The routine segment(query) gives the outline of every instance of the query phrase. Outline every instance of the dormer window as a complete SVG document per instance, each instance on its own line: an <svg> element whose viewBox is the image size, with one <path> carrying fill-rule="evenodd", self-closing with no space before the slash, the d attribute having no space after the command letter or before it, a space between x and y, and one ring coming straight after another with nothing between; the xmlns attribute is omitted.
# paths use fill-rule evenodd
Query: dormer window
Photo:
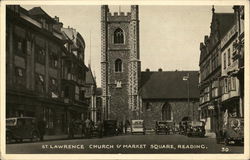
<svg viewBox="0 0 250 160"><path fill-rule="evenodd" d="M124 42L124 34L122 29L120 28L119 28L115 30L114 35L114 43L117 44L123 44Z"/></svg>

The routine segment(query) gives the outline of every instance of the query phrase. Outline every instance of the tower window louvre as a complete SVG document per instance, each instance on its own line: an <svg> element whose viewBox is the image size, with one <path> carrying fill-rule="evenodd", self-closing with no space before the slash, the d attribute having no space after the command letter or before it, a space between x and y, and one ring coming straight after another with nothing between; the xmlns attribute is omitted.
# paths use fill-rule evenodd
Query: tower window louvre
<svg viewBox="0 0 250 160"><path fill-rule="evenodd" d="M121 59L117 59L115 62L115 72L122 72L122 60Z"/></svg>
<svg viewBox="0 0 250 160"><path fill-rule="evenodd" d="M124 43L124 34L122 29L120 28L119 28L115 30L114 35L114 43L116 44L120 44Z"/></svg>

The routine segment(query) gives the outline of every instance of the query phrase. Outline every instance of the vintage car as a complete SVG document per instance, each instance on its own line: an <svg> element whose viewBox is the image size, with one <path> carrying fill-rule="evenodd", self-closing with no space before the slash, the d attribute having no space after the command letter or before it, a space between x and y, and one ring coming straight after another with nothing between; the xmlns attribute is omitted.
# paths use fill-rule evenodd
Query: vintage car
<svg viewBox="0 0 250 160"><path fill-rule="evenodd" d="M197 136L204 137L205 135L205 126L204 122L198 121L190 121L187 123L187 127L186 134L188 136Z"/></svg>
<svg viewBox="0 0 250 160"><path fill-rule="evenodd" d="M167 122L166 125L166 129L167 133L165 134L174 134L175 132L175 128L174 130L175 126L174 122L170 121L165 121Z"/></svg>
<svg viewBox="0 0 250 160"><path fill-rule="evenodd" d="M156 121L155 129L155 133L157 134L164 133L162 134L167 134L167 122L165 121Z"/></svg>
<svg viewBox="0 0 250 160"><path fill-rule="evenodd" d="M103 132L104 136L113 136L118 134L117 121L118 120L104 120L103 123Z"/></svg>
<svg viewBox="0 0 250 160"><path fill-rule="evenodd" d="M131 134L138 133L143 133L141 134L145 135L145 130L144 121L142 120L132 120L131 123L132 121L131 126Z"/></svg>
<svg viewBox="0 0 250 160"><path fill-rule="evenodd" d="M224 122L222 127L220 131L219 129L219 133L216 133L217 144L218 143L223 142L226 144L224 145L237 144L235 143L243 144L244 142L244 118L240 117L228 117Z"/></svg>
<svg viewBox="0 0 250 160"><path fill-rule="evenodd" d="M11 143L13 139L14 140L17 141L21 141L24 139L29 139L32 141L39 141L39 139L40 135L37 127L37 123L35 118L31 117L14 117L12 118L7 118L6 121L6 143Z"/></svg>

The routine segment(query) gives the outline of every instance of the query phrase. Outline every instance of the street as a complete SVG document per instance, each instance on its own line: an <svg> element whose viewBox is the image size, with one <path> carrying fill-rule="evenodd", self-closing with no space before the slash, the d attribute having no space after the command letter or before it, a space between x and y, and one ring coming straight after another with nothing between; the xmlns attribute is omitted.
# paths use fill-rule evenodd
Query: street
<svg viewBox="0 0 250 160"><path fill-rule="evenodd" d="M34 153L49 154L68 154L75 153L73 154L96 153L109 154L120 153L127 154L132 153L137 154L141 153L146 154L163 153L167 154L168 153L243 153L245 147L241 146L226 146L223 144L216 144L215 138L210 138L206 137L202 138L198 137L186 137L186 136L177 134L173 135L155 135L153 134L141 135L122 135L109 137L86 139L60 140L47 141L34 143L28 142L12 144L6 144L6 154L30 154Z"/></svg>

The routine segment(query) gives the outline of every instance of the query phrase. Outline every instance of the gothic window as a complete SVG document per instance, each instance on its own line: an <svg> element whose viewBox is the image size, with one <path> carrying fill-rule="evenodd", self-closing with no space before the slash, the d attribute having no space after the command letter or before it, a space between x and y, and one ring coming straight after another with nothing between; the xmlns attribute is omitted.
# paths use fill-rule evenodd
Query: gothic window
<svg viewBox="0 0 250 160"><path fill-rule="evenodd" d="M124 43L124 34L122 29L119 28L115 30L114 35L114 43L116 44L120 44Z"/></svg>
<svg viewBox="0 0 250 160"><path fill-rule="evenodd" d="M162 120L171 120L171 106L167 103L163 105L165 106L162 107Z"/></svg>
<svg viewBox="0 0 250 160"><path fill-rule="evenodd" d="M122 60L121 59L117 59L115 62L115 72L122 72Z"/></svg>

